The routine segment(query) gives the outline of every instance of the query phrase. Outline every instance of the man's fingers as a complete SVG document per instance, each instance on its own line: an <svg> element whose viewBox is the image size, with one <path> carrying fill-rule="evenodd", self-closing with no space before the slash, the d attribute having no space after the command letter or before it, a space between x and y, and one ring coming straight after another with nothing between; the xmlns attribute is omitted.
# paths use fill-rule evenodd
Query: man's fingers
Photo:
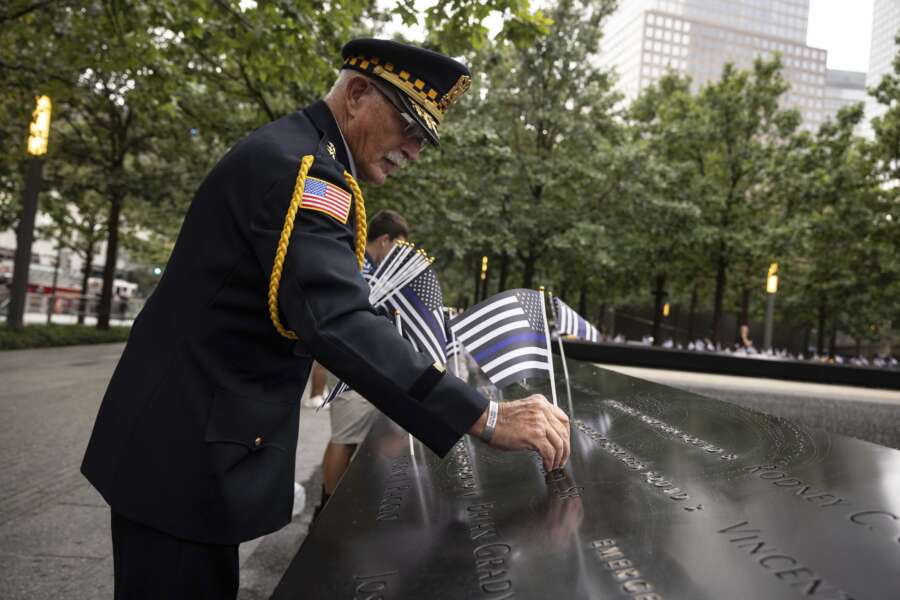
<svg viewBox="0 0 900 600"><path fill-rule="evenodd" d="M570 452L570 431L568 419L562 411L548 403L545 403L544 412L548 422L548 427L552 428L557 436L562 442L562 446L560 449L560 466L564 465L568 459ZM566 420L558 418L557 413L561 414Z"/></svg>
<svg viewBox="0 0 900 600"><path fill-rule="evenodd" d="M546 436L554 450L553 469L559 468L564 463L565 451L565 446L563 438L559 434L553 427L548 426L546 429Z"/></svg>
<svg viewBox="0 0 900 600"><path fill-rule="evenodd" d="M553 446L545 436L543 439L535 440L535 449L538 451L542 458L544 467L547 472L552 471L555 458L555 450Z"/></svg>
<svg viewBox="0 0 900 600"><path fill-rule="evenodd" d="M552 408L553 413L554 413L558 420L567 425L569 424L569 418L567 414L561 409L557 406L550 405Z"/></svg>

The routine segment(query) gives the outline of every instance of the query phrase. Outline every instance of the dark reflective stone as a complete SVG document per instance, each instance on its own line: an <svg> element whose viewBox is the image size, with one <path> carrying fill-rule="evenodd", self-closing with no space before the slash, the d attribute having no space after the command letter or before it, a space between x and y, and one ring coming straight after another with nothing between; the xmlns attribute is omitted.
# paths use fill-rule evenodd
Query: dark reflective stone
<svg viewBox="0 0 900 600"><path fill-rule="evenodd" d="M467 437L442 461L416 441L410 453L409 437L386 419L379 420L286 573L272 598L560 598L720 599L841 598L900 598L900 452L861 441L798 427L784 420L572 361L573 455L564 471L545 474L535 454L497 452ZM568 406L563 384L559 404Z"/></svg>

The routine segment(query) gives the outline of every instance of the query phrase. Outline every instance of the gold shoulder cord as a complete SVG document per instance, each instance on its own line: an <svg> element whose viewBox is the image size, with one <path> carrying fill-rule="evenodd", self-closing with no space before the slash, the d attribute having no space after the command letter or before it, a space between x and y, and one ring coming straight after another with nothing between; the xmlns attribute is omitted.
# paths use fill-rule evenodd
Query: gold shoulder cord
<svg viewBox="0 0 900 600"><path fill-rule="evenodd" d="M286 329L280 321L278 309L278 295L284 262L294 225L295 217L302 204L302 199L305 180L314 160L313 154L302 157L291 200L285 219L278 244L269 284L268 297L268 304L271 321L280 335L288 339L296 340L297 336L295 332ZM367 231L366 215L363 197L359 185L349 172L345 171L344 176L351 188L355 204L356 216L356 230L355 251L360 270L362 270L365 259L365 250Z"/></svg>

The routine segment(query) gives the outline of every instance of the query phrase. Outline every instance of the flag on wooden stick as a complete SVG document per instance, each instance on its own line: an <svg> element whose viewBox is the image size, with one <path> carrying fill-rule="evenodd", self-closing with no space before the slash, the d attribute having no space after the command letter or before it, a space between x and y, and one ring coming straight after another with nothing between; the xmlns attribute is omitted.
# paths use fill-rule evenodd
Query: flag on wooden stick
<svg viewBox="0 0 900 600"><path fill-rule="evenodd" d="M449 323L456 340L462 344L495 386L501 388L513 382L527 378L538 377L549 378L551 371L549 358L547 324L541 295L538 291L526 289L515 289L500 293L475 305Z"/></svg>

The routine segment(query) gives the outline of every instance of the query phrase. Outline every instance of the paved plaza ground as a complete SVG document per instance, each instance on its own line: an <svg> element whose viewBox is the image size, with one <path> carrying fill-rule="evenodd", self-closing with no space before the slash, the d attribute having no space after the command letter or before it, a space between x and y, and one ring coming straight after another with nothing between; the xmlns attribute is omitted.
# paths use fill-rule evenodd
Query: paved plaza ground
<svg viewBox="0 0 900 600"><path fill-rule="evenodd" d="M112 598L112 563L108 507L79 472L80 464L104 390L122 350L123 344L0 352L0 597L4 600L104 600ZM268 598L306 534L313 504L318 501L321 476L318 468L329 433L328 413L303 408L296 478L307 486L307 509L281 531L241 545L241 600L258 600Z"/></svg>
<svg viewBox="0 0 900 600"><path fill-rule="evenodd" d="M120 344L0 352L0 596L5 600L111 599L112 595L112 568L108 508L79 472L80 463L103 392L124 345ZM900 392L616 367L623 372L789 417L796 421L900 448ZM328 414L303 408L296 478L307 486L307 509L283 530L241 546L241 600L260 600L268 597L307 532L312 505L317 501L321 476L319 464L328 435Z"/></svg>

